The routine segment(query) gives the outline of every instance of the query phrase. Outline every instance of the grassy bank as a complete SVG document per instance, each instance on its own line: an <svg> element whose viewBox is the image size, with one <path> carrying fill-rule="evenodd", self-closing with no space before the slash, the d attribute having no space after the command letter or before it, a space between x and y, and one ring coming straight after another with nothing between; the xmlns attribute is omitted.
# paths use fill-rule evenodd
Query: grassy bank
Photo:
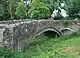
<svg viewBox="0 0 80 58"><path fill-rule="evenodd" d="M80 58L80 36L78 35L65 36L59 37L55 37L55 38L51 36L46 36L43 34L38 36L34 39L35 40L31 42L28 49L25 53L16 51L13 51L9 49L5 49L5 48L0 49L0 58Z"/></svg>
<svg viewBox="0 0 80 58"><path fill-rule="evenodd" d="M51 37L43 36L45 35L41 35L35 38L35 39L30 45L29 49L28 49L26 54L32 57L33 58L80 58L80 37L75 35L69 36L64 36L56 38L55 36L55 38Z"/></svg>

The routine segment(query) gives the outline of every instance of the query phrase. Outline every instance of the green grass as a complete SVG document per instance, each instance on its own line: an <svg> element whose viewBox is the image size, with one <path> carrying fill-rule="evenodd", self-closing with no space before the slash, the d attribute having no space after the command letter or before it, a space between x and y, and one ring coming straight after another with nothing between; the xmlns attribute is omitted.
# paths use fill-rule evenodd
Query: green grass
<svg viewBox="0 0 80 58"><path fill-rule="evenodd" d="M23 53L23 52L11 50L11 49L4 48L0 48L0 58L31 58Z"/></svg>
<svg viewBox="0 0 80 58"><path fill-rule="evenodd" d="M27 49L25 53L17 51L9 50L11 49L0 48L0 58L80 58L80 35L74 35L74 34L70 36L66 36L56 37L55 38L51 36L48 36L48 37L43 34L41 35L36 37L30 44L28 50Z"/></svg>
<svg viewBox="0 0 80 58"><path fill-rule="evenodd" d="M26 52L27 55L32 57L33 58L80 58L80 36L73 35L71 36L64 36L56 38L55 36L55 38L51 37L43 36L45 35L41 35L37 37L33 40L35 41L32 41L30 45L28 50Z"/></svg>

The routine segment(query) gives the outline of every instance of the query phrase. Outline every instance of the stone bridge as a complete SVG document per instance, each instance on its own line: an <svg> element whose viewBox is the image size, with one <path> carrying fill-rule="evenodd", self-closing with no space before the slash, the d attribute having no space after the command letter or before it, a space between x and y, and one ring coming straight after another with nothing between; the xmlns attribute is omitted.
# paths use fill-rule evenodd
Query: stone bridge
<svg viewBox="0 0 80 58"><path fill-rule="evenodd" d="M0 24L0 47L11 48L13 49L24 50L30 41L32 40L37 36L45 32L50 31L55 32L55 34L60 35L58 36L63 35L69 35L75 32L80 32L80 22L78 19L77 21L73 20L15 20L11 21L1 21Z"/></svg>

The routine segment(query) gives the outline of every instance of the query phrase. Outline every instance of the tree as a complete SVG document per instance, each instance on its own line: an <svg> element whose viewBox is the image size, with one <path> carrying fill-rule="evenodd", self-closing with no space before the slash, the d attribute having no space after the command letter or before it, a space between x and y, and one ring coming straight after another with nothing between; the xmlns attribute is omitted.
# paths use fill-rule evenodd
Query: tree
<svg viewBox="0 0 80 58"><path fill-rule="evenodd" d="M60 4L63 3L64 3L64 7L61 7L66 10L69 16L69 17L73 18L80 17L80 15L78 15L80 11L80 2L79 4L80 0L55 0L55 8L60 7Z"/></svg>
<svg viewBox="0 0 80 58"><path fill-rule="evenodd" d="M8 0L9 9L10 19L14 19L14 15L13 15L15 11L13 11L17 8L15 6L18 1L21 1L19 0Z"/></svg>
<svg viewBox="0 0 80 58"><path fill-rule="evenodd" d="M50 10L51 11L53 11L55 4L55 0L42 0L48 7Z"/></svg>
<svg viewBox="0 0 80 58"><path fill-rule="evenodd" d="M0 4L0 16L1 18L4 14L4 10L2 4ZM1 19L0 18L0 20L1 20Z"/></svg>
<svg viewBox="0 0 80 58"><path fill-rule="evenodd" d="M73 19L78 17L79 19L80 15L78 15L78 14L80 10L80 0L67 0L67 6L69 17L72 17Z"/></svg>
<svg viewBox="0 0 80 58"><path fill-rule="evenodd" d="M15 13L16 17L16 18L20 19L21 18L26 18L27 14L26 16L27 12L26 13L27 9L26 6L23 1L19 2L18 2Z"/></svg>
<svg viewBox="0 0 80 58"><path fill-rule="evenodd" d="M1 7L0 8L2 8L4 13L3 14L0 18L0 20L5 20L9 18L10 17L9 14L8 9L9 9L7 0L0 0ZM1 13L3 11L1 10L0 10Z"/></svg>
<svg viewBox="0 0 80 58"><path fill-rule="evenodd" d="M29 14L30 18L34 18L38 19L45 18L49 18L51 14L50 15L50 10L45 3L44 3L40 0L33 0L31 4L31 9L29 10Z"/></svg>
<svg viewBox="0 0 80 58"><path fill-rule="evenodd" d="M14 19L15 15L14 16L16 5L16 3L20 1L21 0L0 0L0 4L2 5L4 13L2 17L1 15L1 20L3 20ZM1 9L0 11L2 12Z"/></svg>

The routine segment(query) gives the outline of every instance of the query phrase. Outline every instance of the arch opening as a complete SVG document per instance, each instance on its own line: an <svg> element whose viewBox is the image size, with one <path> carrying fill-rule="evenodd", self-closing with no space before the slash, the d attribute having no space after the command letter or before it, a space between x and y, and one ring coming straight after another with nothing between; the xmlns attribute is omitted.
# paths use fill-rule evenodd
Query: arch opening
<svg viewBox="0 0 80 58"><path fill-rule="evenodd" d="M33 39L30 40L33 40L37 37L43 34L44 36L48 37L52 37L52 38L61 36L62 35L60 31L59 33L59 31L55 29L49 29L51 28L47 29L37 33L38 34L31 38Z"/></svg>
<svg viewBox="0 0 80 58"><path fill-rule="evenodd" d="M65 28L61 30L61 33L64 35L72 35L70 34L75 33L73 32L75 31L70 28Z"/></svg>
<svg viewBox="0 0 80 58"><path fill-rule="evenodd" d="M40 32L35 36L34 35L33 39L38 36L42 34L43 34L48 37L54 37L52 38L57 37L58 37L62 35L60 31L59 33L59 31L55 29L49 29L51 28L44 30Z"/></svg>
<svg viewBox="0 0 80 58"><path fill-rule="evenodd" d="M60 36L57 32L49 30L44 32L43 31L44 36L51 37L49 38L54 37L52 38L56 37L59 37Z"/></svg>

